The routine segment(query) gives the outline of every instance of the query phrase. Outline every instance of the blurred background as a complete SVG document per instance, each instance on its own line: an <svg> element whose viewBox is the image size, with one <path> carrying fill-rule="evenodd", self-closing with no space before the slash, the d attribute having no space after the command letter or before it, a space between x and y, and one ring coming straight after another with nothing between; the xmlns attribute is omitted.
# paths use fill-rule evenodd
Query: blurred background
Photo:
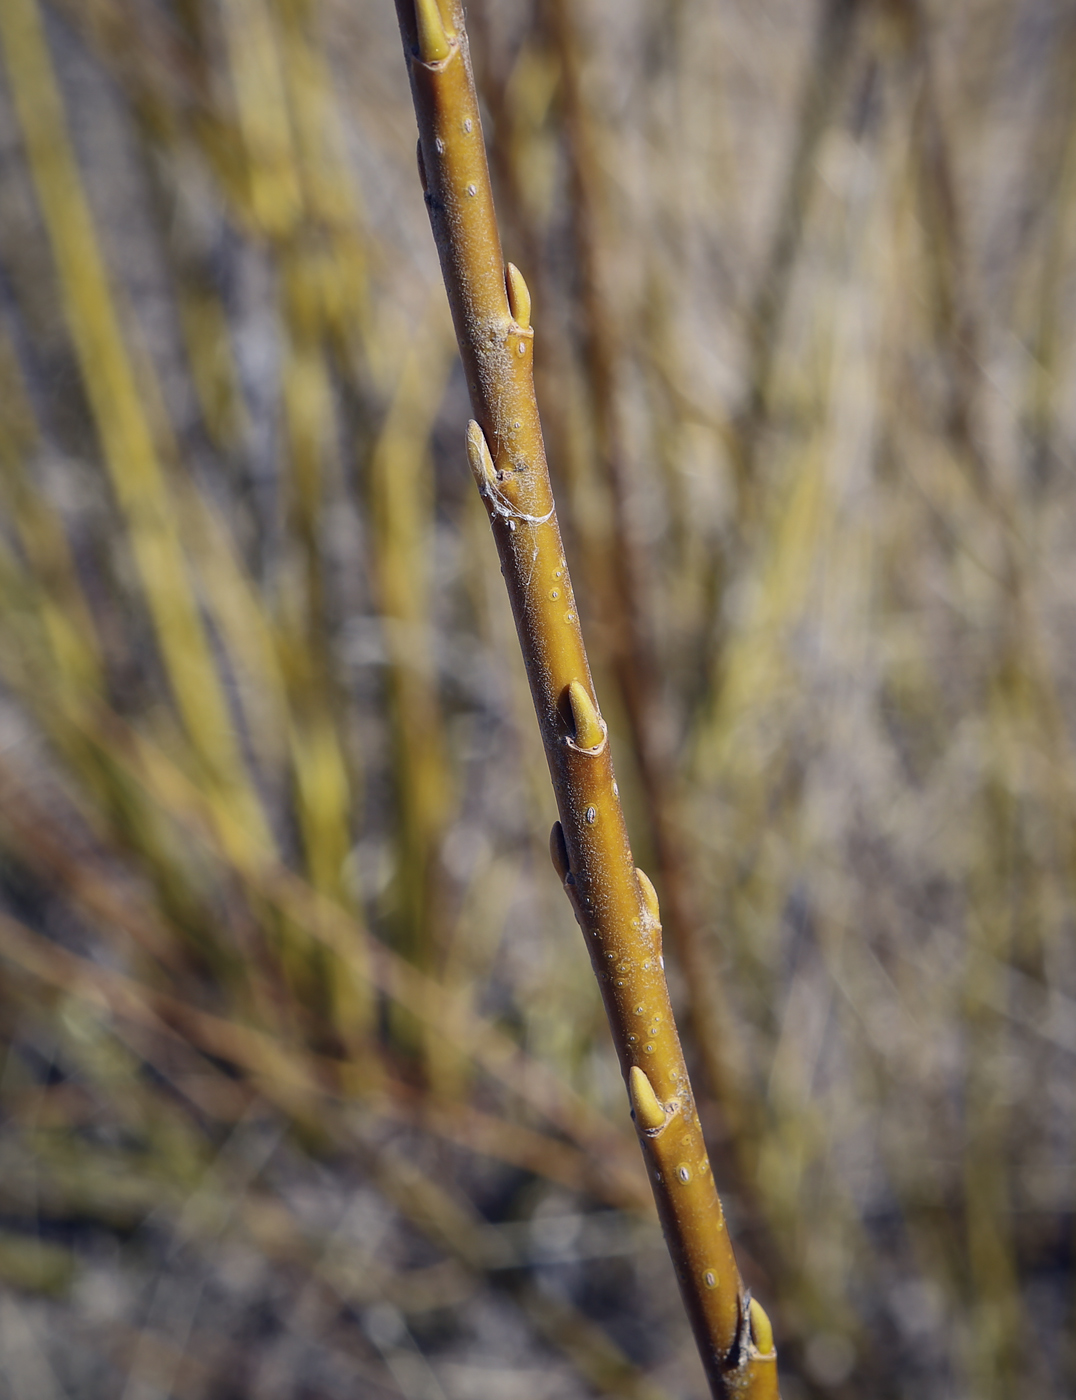
<svg viewBox="0 0 1076 1400"><path fill-rule="evenodd" d="M488 526L464 462L465 395L415 167L415 125L391 0L1 0L0 17L0 1394L19 1400L389 1400L700 1400L705 1391L653 1210L589 962L546 853L554 807ZM1074 815L1076 9L1060 0L471 0L467 15L505 245L534 294L538 388L569 557L639 862L659 887L673 992L744 1277L775 1320L786 1400L828 1396L979 1400L1076 1394L1076 821Z"/></svg>

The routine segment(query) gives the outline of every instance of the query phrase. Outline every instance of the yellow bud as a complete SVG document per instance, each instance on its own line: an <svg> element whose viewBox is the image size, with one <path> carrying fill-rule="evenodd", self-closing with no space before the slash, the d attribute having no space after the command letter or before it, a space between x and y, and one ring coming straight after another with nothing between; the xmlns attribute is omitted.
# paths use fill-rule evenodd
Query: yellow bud
<svg viewBox="0 0 1076 1400"><path fill-rule="evenodd" d="M468 423L467 434L467 448L469 463L480 492L485 495L491 486L495 484L496 476L494 464L484 433L476 421L472 420Z"/></svg>
<svg viewBox="0 0 1076 1400"><path fill-rule="evenodd" d="M521 273L512 263L508 263L506 270L506 284L510 310L514 320L519 327L526 329L530 327L531 307L531 297L526 283Z"/></svg>
<svg viewBox="0 0 1076 1400"><path fill-rule="evenodd" d="M654 922L660 924L660 913L658 899L656 891L648 876L641 869L636 868L636 874L640 889L647 911Z"/></svg>
<svg viewBox="0 0 1076 1400"><path fill-rule="evenodd" d="M750 1320L752 1336L756 1349L763 1355L767 1355L774 1350L774 1343L772 1327L769 1318L759 1302L753 1296L750 1301Z"/></svg>
<svg viewBox="0 0 1076 1400"><path fill-rule="evenodd" d="M449 56L450 47L438 0L415 0L419 55L424 63L440 62Z"/></svg>
<svg viewBox="0 0 1076 1400"><path fill-rule="evenodd" d="M666 1119L666 1112L657 1097L644 1071L637 1066L632 1066L629 1072L628 1081L629 1096L637 1125L645 1132L654 1132L664 1126Z"/></svg>
<svg viewBox="0 0 1076 1400"><path fill-rule="evenodd" d="M585 687L579 681L572 681L567 689L575 730L575 742L581 749L590 749L599 747L604 739L605 733L595 705Z"/></svg>

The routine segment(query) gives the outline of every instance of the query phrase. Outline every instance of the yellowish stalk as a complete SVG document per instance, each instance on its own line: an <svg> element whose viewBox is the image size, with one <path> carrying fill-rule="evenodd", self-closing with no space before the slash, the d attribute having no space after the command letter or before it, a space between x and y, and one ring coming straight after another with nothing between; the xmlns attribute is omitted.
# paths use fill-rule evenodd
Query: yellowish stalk
<svg viewBox="0 0 1076 1400"><path fill-rule="evenodd" d="M653 888L634 866L613 770L607 731L597 706L552 496L533 387L531 307L523 276L503 263L461 7L424 0L396 0L421 136L419 164L476 420L467 431L469 462L490 518L509 594L560 814L551 836L551 854L584 935L600 985L659 1214L710 1385L715 1396L777 1396L776 1358L770 1328L741 1281L714 1183L669 1000L661 953L661 923Z"/></svg>
<svg viewBox="0 0 1076 1400"><path fill-rule="evenodd" d="M100 651L93 619L82 595L62 523L49 501L35 486L24 460L38 444L38 429L13 350L6 336L0 333L0 401L5 405L0 420L0 498L16 528L29 567L28 576L38 583L29 589L35 593L43 628L58 671L76 692L102 691Z"/></svg>
<svg viewBox="0 0 1076 1400"><path fill-rule="evenodd" d="M259 0L225 0L221 12L228 41L228 66L242 153L239 198L244 218L273 241L278 262L281 319L287 332L281 385L288 472L288 566L281 572L276 633L277 662L285 687L295 808L310 882L340 905L349 906L354 895L345 862L351 843L354 761L343 744L332 665L325 639L326 606L320 531L326 478L332 466L333 421L336 408L328 341L345 339L340 322L361 323L365 278L360 246L361 216L324 94L332 86L311 35L312 7ZM329 1013L334 1035L352 1044L369 1029L373 1009L362 982L334 963L325 964L305 940L309 930L284 929L282 939L292 974L307 996Z"/></svg>
<svg viewBox="0 0 1076 1400"><path fill-rule="evenodd" d="M427 444L449 369L451 344L444 324L429 329L404 357L396 393L366 467L372 525L372 559L389 663L386 678L392 723L396 802L397 851L393 901L394 946L427 972L438 968L442 961L446 914L439 853L451 796L430 614L429 544L433 521L433 488ZM426 1070L441 1083L445 1056L430 1045ZM414 1042L415 1027L408 1017L394 1027L402 1043Z"/></svg>
<svg viewBox="0 0 1076 1400"><path fill-rule="evenodd" d="M226 0L220 9L228 48L235 106L247 158L245 165L250 212L257 227L272 237L279 237L292 231L302 212L302 193L296 167L281 58L270 8L265 0Z"/></svg>
<svg viewBox="0 0 1076 1400"><path fill-rule="evenodd" d="M248 839L264 845L268 840L260 807L248 785L224 695L199 615L154 438L125 340L71 143L36 0L13 0L0 6L0 36L12 94L56 266L75 349L114 490L127 523L131 545L167 674L191 743L215 782L242 811L240 824Z"/></svg>

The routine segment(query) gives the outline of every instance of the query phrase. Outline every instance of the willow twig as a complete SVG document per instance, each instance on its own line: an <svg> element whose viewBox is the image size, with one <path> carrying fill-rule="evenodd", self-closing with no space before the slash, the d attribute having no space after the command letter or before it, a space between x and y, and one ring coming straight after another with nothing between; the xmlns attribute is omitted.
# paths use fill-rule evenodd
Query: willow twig
<svg viewBox="0 0 1076 1400"><path fill-rule="evenodd" d="M613 770L607 731L597 706L553 501L533 387L530 295L520 271L503 262L461 8L455 0L396 0L420 131L420 169L473 407L467 443L471 467L488 512L505 576L560 814L551 836L551 853L586 940L604 1000L660 1217L713 1395L776 1397L776 1358L769 1321L740 1278L715 1188L664 977L658 902L648 878L634 867Z"/></svg>

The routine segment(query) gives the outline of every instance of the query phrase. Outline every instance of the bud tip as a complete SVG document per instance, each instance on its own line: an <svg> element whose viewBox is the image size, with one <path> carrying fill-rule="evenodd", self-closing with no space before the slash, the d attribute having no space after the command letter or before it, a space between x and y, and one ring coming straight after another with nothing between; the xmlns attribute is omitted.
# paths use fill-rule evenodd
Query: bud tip
<svg viewBox="0 0 1076 1400"><path fill-rule="evenodd" d="M598 748L605 738L605 730L598 714L597 709L586 688L579 681L572 681L568 688L568 697L575 729L574 739L577 746L586 750Z"/></svg>
<svg viewBox="0 0 1076 1400"><path fill-rule="evenodd" d="M438 0L415 0L419 56L424 63L440 62L447 58L450 52L449 40Z"/></svg>
<svg viewBox="0 0 1076 1400"><path fill-rule="evenodd" d="M665 1125L666 1112L657 1097L644 1071L637 1066L631 1066L628 1077L629 1096L636 1123L641 1130L652 1134Z"/></svg>
<svg viewBox="0 0 1076 1400"><path fill-rule="evenodd" d="M469 463L480 492L485 493L490 485L494 484L496 477L494 463L484 434L479 424L471 419L468 424L466 438Z"/></svg>
<svg viewBox="0 0 1076 1400"><path fill-rule="evenodd" d="M562 882L566 882L568 876L570 872L570 864L562 824L558 821L553 824L550 835L549 845L551 860Z"/></svg>
<svg viewBox="0 0 1076 1400"><path fill-rule="evenodd" d="M506 269L506 284L510 310L514 320L521 329L530 328L531 308L531 297L526 282L517 267L509 262Z"/></svg>
<svg viewBox="0 0 1076 1400"><path fill-rule="evenodd" d="M660 912L658 898L654 885L642 869L636 868L636 875L645 907L652 920L660 926Z"/></svg>
<svg viewBox="0 0 1076 1400"><path fill-rule="evenodd" d="M752 1338L756 1349L761 1355L768 1355L774 1351L774 1343L772 1326L765 1311L757 1300L751 1297L749 1307L750 1322Z"/></svg>

